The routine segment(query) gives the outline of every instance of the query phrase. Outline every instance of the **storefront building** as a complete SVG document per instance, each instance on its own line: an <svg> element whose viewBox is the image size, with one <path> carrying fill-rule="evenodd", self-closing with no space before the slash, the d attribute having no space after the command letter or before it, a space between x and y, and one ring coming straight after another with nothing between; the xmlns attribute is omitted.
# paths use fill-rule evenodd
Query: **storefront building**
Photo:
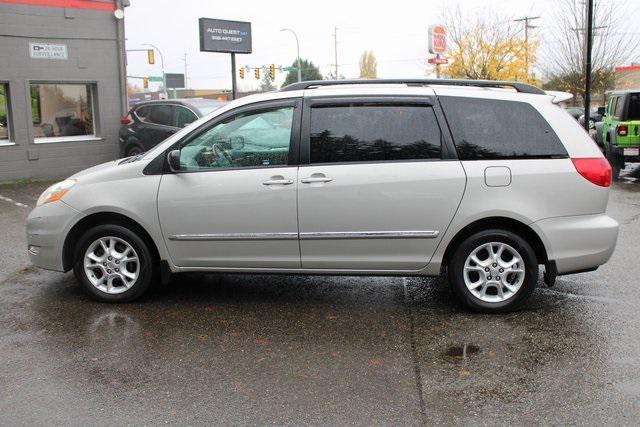
<svg viewBox="0 0 640 427"><path fill-rule="evenodd" d="M23 179L43 179L65 177L87 167L114 159L118 154L118 133L121 117L126 114L126 80L125 73L123 0L0 0L0 182Z"/></svg>

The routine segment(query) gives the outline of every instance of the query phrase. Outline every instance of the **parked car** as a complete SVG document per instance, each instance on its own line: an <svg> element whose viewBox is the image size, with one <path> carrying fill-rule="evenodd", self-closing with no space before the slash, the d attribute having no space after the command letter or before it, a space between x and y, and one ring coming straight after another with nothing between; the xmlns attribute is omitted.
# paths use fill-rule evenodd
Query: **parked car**
<svg viewBox="0 0 640 427"><path fill-rule="evenodd" d="M640 90L626 90L624 91L615 91L607 93L607 104L603 121L598 134L606 156L612 166L614 179L618 179L621 170L630 162L640 162Z"/></svg>
<svg viewBox="0 0 640 427"><path fill-rule="evenodd" d="M590 112L588 132L592 139L597 142L598 140L597 135L596 124L603 121L604 113L604 107L597 107L599 108L591 109ZM578 120L579 124L584 127L585 118L583 113Z"/></svg>
<svg viewBox="0 0 640 427"><path fill-rule="evenodd" d="M244 97L189 125L143 155L89 168L45 190L27 221L28 251L33 265L62 272L72 269L84 289L99 301L120 302L138 298L161 276L182 272L242 272L369 275L439 275L444 271L456 296L470 308L488 313L514 309L527 300L538 283L539 265L544 266L547 285L553 285L556 276L594 270L609 259L617 241L618 223L606 214L611 178L610 166L576 121L567 121L564 113L543 90L526 84L503 82L427 80L340 81L297 82L277 92Z"/></svg>
<svg viewBox="0 0 640 427"><path fill-rule="evenodd" d="M580 117L584 115L584 108L578 107L566 107L565 109L575 120L579 120Z"/></svg>
<svg viewBox="0 0 640 427"><path fill-rule="evenodd" d="M120 153L124 158L140 154L152 148L180 129L223 106L226 102L222 101L198 98L192 99L181 99L150 101L138 103L130 110L127 116L121 119L122 126L119 132Z"/></svg>
<svg viewBox="0 0 640 427"><path fill-rule="evenodd" d="M604 116L604 112L600 107L594 109L590 111L590 117L589 119L590 123L589 128L591 129L595 128L595 123L602 121ZM579 123L584 126L584 114L581 114L578 120Z"/></svg>

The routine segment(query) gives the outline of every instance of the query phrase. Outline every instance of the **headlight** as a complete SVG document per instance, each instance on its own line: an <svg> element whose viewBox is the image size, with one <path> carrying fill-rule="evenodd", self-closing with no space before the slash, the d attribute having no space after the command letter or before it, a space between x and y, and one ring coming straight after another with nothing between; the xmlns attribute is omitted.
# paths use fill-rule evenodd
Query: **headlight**
<svg viewBox="0 0 640 427"><path fill-rule="evenodd" d="M67 193L76 182L76 180L70 179L63 181L55 184L46 189L39 198L37 202L37 206L59 200Z"/></svg>

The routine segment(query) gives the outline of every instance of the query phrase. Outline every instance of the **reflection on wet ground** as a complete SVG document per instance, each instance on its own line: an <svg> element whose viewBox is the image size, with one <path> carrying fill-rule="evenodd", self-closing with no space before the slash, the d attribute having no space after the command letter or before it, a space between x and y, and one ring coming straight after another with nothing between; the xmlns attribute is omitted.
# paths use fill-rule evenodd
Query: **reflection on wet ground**
<svg viewBox="0 0 640 427"><path fill-rule="evenodd" d="M595 272L559 278L554 289L541 284L523 311L498 316L473 314L460 308L441 279L413 278L268 276L262 275L185 275L139 302L122 305L98 304L87 299L71 276L29 268L13 274L0 284L0 424L155 424L160 423L205 424L472 424L637 424L640 414L640 303L637 290L640 252L637 237L640 230L640 185L624 182L615 185L609 211L622 225L618 247L610 263Z"/></svg>

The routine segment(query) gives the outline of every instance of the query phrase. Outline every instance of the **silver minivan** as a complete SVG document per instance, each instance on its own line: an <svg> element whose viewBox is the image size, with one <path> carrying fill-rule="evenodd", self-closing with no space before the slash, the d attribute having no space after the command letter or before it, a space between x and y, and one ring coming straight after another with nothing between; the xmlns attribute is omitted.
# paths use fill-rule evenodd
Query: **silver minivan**
<svg viewBox="0 0 640 427"><path fill-rule="evenodd" d="M609 259L617 241L618 223L606 214L612 170L592 140L572 117L556 105L557 96L522 83L480 81L406 80L342 81L299 82L276 92L241 98L188 126L144 154L92 167L48 188L27 220L28 253L35 266L64 272L72 269L84 289L98 300L112 302L132 301L157 282L179 272L249 272L363 275L448 275L448 281L460 301L476 311L503 312L519 306L534 292L542 265L546 282L551 286L558 275L594 270Z"/></svg>

